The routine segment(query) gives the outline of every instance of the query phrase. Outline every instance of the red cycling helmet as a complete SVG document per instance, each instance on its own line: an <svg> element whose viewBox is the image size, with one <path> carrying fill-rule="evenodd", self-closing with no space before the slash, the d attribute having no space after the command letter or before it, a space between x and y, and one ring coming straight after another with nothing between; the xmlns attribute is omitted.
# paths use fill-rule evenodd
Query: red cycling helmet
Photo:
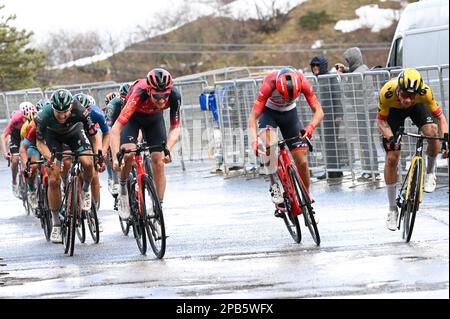
<svg viewBox="0 0 450 319"><path fill-rule="evenodd" d="M171 90L173 86L173 80L171 75L167 70L160 68L155 68L150 71L147 75L147 83L149 86L148 90L151 91L155 91L159 92L170 93Z"/></svg>
<svg viewBox="0 0 450 319"><path fill-rule="evenodd" d="M276 80L276 86L277 90L282 97L287 100L293 100L297 98L301 89L301 80L296 73L295 69L288 67L284 67L278 72Z"/></svg>

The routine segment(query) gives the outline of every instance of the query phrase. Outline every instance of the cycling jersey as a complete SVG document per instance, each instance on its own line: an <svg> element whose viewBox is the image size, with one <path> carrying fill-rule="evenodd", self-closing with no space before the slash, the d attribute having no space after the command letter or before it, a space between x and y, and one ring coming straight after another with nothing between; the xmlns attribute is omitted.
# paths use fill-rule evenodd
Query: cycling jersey
<svg viewBox="0 0 450 319"><path fill-rule="evenodd" d="M384 85L380 91L379 98L378 119L381 120L387 121L391 109L406 109L400 102L397 92L398 82L397 78L391 80ZM434 98L431 88L427 85L423 83L423 88L421 93L416 96L412 103L411 107L415 105L420 104L427 107L432 115L436 118L442 114L442 110Z"/></svg>
<svg viewBox="0 0 450 319"><path fill-rule="evenodd" d="M287 100L281 96L276 88L276 82L278 71L273 71L273 72L265 76L256 101L253 107L253 110L261 114L265 107L276 111L285 112L292 110L296 107L295 99L293 100ZM306 100L311 108L320 104L311 86L310 82L306 79L302 73L296 71L296 75L297 75L302 84L299 90L305 96Z"/></svg>
<svg viewBox="0 0 450 319"><path fill-rule="evenodd" d="M168 99L163 109L156 108L148 93L148 85L146 79L140 79L135 82L130 89L131 94L127 95L127 102L120 114L117 120L124 126L125 126L135 112L150 115L156 114L161 112L165 109L170 108L170 123L172 127L179 127L180 115L181 95L175 87L172 89Z"/></svg>
<svg viewBox="0 0 450 319"><path fill-rule="evenodd" d="M111 126L114 125L115 122L119 116L122 110L126 103L126 99L119 97L121 96L116 96L109 102L106 108L106 116L107 124Z"/></svg>
<svg viewBox="0 0 450 319"><path fill-rule="evenodd" d="M14 128L15 129L21 130L22 126L26 120L26 118L20 110L17 110L11 114L10 120L5 130L6 133L10 135Z"/></svg>
<svg viewBox="0 0 450 319"><path fill-rule="evenodd" d="M96 129L88 111L81 105L79 101L75 100L72 103L72 108L71 113L67 120L63 123L58 122L54 115L52 106L49 104L45 105L41 111L36 115L35 119L37 128L36 131L36 138L40 140L44 140L48 133L52 133L55 135L63 136L72 132L77 126L77 122L82 122L85 130L91 136L96 134Z"/></svg>
<svg viewBox="0 0 450 319"><path fill-rule="evenodd" d="M105 117L102 111L95 105L91 105L91 109L90 114L91 119L94 124L99 127L103 134L109 132L109 126L107 125Z"/></svg>

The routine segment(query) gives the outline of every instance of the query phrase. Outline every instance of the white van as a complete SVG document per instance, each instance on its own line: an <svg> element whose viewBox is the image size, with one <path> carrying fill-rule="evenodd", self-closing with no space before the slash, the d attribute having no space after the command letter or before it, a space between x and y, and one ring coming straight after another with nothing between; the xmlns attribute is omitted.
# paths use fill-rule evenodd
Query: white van
<svg viewBox="0 0 450 319"><path fill-rule="evenodd" d="M392 43L387 63L387 67L415 67L444 64L449 64L449 0L424 0L408 4L401 15Z"/></svg>

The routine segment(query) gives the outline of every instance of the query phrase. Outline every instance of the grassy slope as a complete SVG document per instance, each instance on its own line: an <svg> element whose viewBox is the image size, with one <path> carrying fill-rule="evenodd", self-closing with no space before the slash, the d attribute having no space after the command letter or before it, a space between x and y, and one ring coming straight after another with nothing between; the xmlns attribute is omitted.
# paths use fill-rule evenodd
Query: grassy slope
<svg viewBox="0 0 450 319"><path fill-rule="evenodd" d="M341 47L334 50L298 53L287 53L283 51L283 46L279 47L280 54L188 54L184 55L123 52L116 55L106 62L99 63L92 66L52 73L52 82L83 82L109 80L125 81L144 76L148 69L158 65L166 67L176 76L188 74L230 66L257 65L292 65L298 67L307 68L311 57L317 54L324 54L329 58L330 64L343 60L342 52L352 44L359 43L371 43L390 42L394 33L396 25L377 33L372 33L368 28L349 33L342 33L334 30L335 23L323 24L317 31L302 30L298 22L301 16L310 11L318 11L325 10L335 21L356 18L355 9L367 4L376 3L382 8L399 8L398 2L378 2L367 0L311 0L291 10L277 32L266 34L257 31L257 22L253 21L244 22L223 18L216 18L204 17L182 27L166 35L161 36L130 46L129 50L195 50L200 48L185 46L169 46L149 44L149 42L215 43L235 43L294 44L308 49L318 39L323 40L325 44L340 43ZM384 65L387 58L388 48L380 51L363 51L365 61L369 66L378 65Z"/></svg>

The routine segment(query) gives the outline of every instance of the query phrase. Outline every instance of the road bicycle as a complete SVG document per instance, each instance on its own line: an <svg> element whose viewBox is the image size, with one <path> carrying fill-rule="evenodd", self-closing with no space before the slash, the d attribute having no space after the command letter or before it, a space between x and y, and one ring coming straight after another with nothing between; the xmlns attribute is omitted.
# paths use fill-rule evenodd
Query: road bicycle
<svg viewBox="0 0 450 319"><path fill-rule="evenodd" d="M144 143L138 143L134 149L126 150L122 148L117 155L120 166L125 154L131 153L135 153L135 164L132 168L127 184L130 209L130 217L126 220L127 224L133 226L133 232L136 242L141 254L145 255L147 250L147 236L155 256L160 259L164 257L166 246L166 237L163 213L152 175L147 173L147 169L145 164L151 152L164 152L165 156L170 156L170 153L165 144L154 146L148 146Z"/></svg>
<svg viewBox="0 0 450 319"><path fill-rule="evenodd" d="M27 215L30 215L31 211L32 211L31 206L28 199L28 195L27 182L25 177L23 173L23 166L21 161L19 158L18 171L18 187L19 199L23 201L22 202L24 208ZM19 156L19 153L14 153L10 155L13 156ZM8 159L8 167L10 167L11 161L12 160Z"/></svg>
<svg viewBox="0 0 450 319"><path fill-rule="evenodd" d="M423 155L423 140L436 140L445 141L445 138L421 135L420 130L418 134L404 132L404 127L400 127L397 134L399 144L403 135L406 135L417 139L415 153L411 160L411 162L406 175L402 182L396 201L397 205L400 209L400 211L397 223L397 227L399 230L403 226L402 237L406 243L410 241L413 231L417 211L419 210L419 206L422 201L424 178L424 173L425 167Z"/></svg>
<svg viewBox="0 0 450 319"><path fill-rule="evenodd" d="M56 152L55 148L52 152L52 159L50 162L52 164L56 155L62 155L62 157L72 157L72 165L67 180L67 184L64 189L64 197L61 204L60 211L60 217L62 220L61 227L64 249L64 253L73 257L75 241L75 231L77 235L82 243L85 241L85 228L84 219L86 219L92 237L95 243L99 243L99 229L96 205L92 201L91 210L87 212L82 212L81 205L81 201L82 179L81 175L83 170L80 162L79 161L79 157L83 156L100 157L99 154L74 152L70 152L66 151L62 152Z"/></svg>
<svg viewBox="0 0 450 319"><path fill-rule="evenodd" d="M38 165L36 180L37 196L38 205L36 209L36 217L40 219L41 225L43 229L46 240L50 242L50 238L52 229L52 218L48 203L47 190L48 192L48 176L47 172L45 168L45 161L42 159L37 161L33 161L29 158L27 162L26 169L28 175L31 170L31 165Z"/></svg>
<svg viewBox="0 0 450 319"><path fill-rule="evenodd" d="M312 205L313 201L299 174L295 165L290 158L286 142L299 138L297 136L279 141L277 143L279 150L277 157L277 174L281 184L284 201L283 205L275 205L275 215L283 218L285 224L291 236L296 243L300 243L302 238L298 216L303 215L304 221L316 245L320 245L320 236L315 218L315 213ZM309 139L305 136L304 140L308 146L309 151L313 152L313 147ZM270 130L266 130L266 141L269 140L268 135ZM265 149L267 153L268 148Z"/></svg>

